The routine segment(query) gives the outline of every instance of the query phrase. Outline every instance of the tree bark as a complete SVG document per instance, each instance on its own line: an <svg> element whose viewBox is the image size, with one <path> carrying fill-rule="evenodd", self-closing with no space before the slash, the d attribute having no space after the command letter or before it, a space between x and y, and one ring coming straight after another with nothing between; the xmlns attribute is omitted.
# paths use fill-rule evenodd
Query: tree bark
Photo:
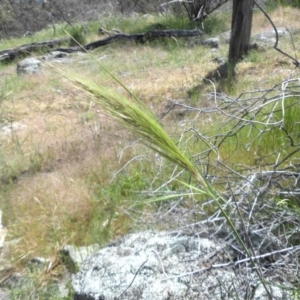
<svg viewBox="0 0 300 300"><path fill-rule="evenodd" d="M242 59L245 54L247 54L251 47L250 41L251 35L253 12L254 0L233 0L233 7L231 29L231 36L230 40L228 61L220 66L215 70L207 74L206 78L212 80L218 81L224 79L233 79L235 72L235 67L238 61Z"/></svg>
<svg viewBox="0 0 300 300"><path fill-rule="evenodd" d="M231 29L231 35L229 51L229 57L228 61L233 69L238 60L242 59L243 55L248 53L250 46L251 31L252 25L253 12L254 0L233 0L233 11Z"/></svg>

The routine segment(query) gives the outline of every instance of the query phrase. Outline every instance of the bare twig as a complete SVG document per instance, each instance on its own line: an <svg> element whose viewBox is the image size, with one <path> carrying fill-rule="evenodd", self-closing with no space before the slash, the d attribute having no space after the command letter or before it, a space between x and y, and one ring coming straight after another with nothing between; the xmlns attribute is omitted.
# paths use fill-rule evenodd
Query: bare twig
<svg viewBox="0 0 300 300"><path fill-rule="evenodd" d="M263 13L269 21L271 24L275 32L276 37L276 41L274 46L274 50L275 49L279 52L286 56L292 60L294 65L297 67L299 67L300 66L300 62L287 53L283 51L277 47L278 45L279 37L277 29L272 20L265 10L262 7L256 0L254 0L254 2Z"/></svg>
<svg viewBox="0 0 300 300"><path fill-rule="evenodd" d="M291 247L283 249L278 250L260 255L256 256L250 257L236 261L237 262L232 262L220 264L213 264L208 267L199 269L194 271L185 273L183 274L172 276L168 276L161 280L167 280L179 278L187 276L190 276L199 273L213 269L220 268L222 268L230 266L235 266L248 262L252 260L256 261L260 259L264 258L277 254L279 254L292 251L294 252L300 250L300 246L296 246L298 247Z"/></svg>
<svg viewBox="0 0 300 300"><path fill-rule="evenodd" d="M165 271L161 258L159 254L153 249L151 251L156 255L160 262L161 268L163 273L165 277L165 279L168 279L168 277Z"/></svg>
<svg viewBox="0 0 300 300"><path fill-rule="evenodd" d="M117 299L121 299L121 296L130 288L134 281L140 271L144 266L147 262L148 260L147 258L139 268L135 274L132 280L128 286L117 298Z"/></svg>

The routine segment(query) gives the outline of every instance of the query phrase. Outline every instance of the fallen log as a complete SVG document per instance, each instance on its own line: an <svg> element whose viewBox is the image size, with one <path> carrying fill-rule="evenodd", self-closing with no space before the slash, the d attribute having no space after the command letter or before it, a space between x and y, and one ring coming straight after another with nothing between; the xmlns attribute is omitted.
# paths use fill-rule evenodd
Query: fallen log
<svg viewBox="0 0 300 300"><path fill-rule="evenodd" d="M99 47L104 46L117 41L124 40L128 40L133 41L137 43L145 43L148 41L153 41L157 39L163 38L178 37L190 37L197 36L205 34L197 28L193 30L157 30L149 31L145 33L137 34L127 34L119 32L114 35L108 37L82 46L66 48L59 48L55 50L70 53L80 51L88 51L93 50Z"/></svg>
<svg viewBox="0 0 300 300"><path fill-rule="evenodd" d="M192 30L154 30L139 34L127 34L120 32L103 39L80 46L64 48L58 48L54 49L54 50L69 53L86 51L90 51L102 46L104 46L117 41L124 40L129 40L133 41L137 43L145 43L148 41L153 41L157 39L163 38L178 37L191 37L196 36L203 35L203 32L198 29ZM5 62L14 60L15 58L28 56L32 52L39 50L46 50L52 47L51 52L53 50L54 46L58 46L68 41L70 38L61 38L47 41L28 44L15 48L0 51L0 62Z"/></svg>
<svg viewBox="0 0 300 300"><path fill-rule="evenodd" d="M0 62L5 62L14 60L15 58L28 56L30 53L35 51L42 50L48 50L49 48L53 48L62 44L68 41L70 39L65 37L66 38L55 39L42 42L37 42L23 45L19 47L15 48L8 49L0 51Z"/></svg>

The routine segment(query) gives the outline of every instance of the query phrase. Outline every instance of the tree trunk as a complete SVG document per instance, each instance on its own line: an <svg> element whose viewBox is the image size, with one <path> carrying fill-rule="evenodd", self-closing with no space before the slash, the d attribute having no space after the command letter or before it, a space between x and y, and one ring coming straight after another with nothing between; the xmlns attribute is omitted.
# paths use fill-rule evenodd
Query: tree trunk
<svg viewBox="0 0 300 300"><path fill-rule="evenodd" d="M233 9L231 30L231 35L229 51L229 63L233 69L235 64L242 58L244 54L247 54L250 46L251 30L252 24L253 12L254 0L233 0Z"/></svg>

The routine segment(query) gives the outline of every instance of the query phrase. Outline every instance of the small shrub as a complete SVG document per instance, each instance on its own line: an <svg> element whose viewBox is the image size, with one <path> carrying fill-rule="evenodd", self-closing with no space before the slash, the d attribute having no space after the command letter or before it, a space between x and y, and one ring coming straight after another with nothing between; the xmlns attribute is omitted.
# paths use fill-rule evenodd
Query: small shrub
<svg viewBox="0 0 300 300"><path fill-rule="evenodd" d="M85 33L84 28L82 25L78 25L76 26L75 26L69 31L70 37L71 35L70 46L78 46L78 44L83 45L86 43Z"/></svg>
<svg viewBox="0 0 300 300"><path fill-rule="evenodd" d="M210 35L217 34L230 30L229 25L228 27L225 25L230 23L224 18L227 16L223 15L221 16L223 17L216 15L211 15L205 19L202 25L205 32L205 33Z"/></svg>

